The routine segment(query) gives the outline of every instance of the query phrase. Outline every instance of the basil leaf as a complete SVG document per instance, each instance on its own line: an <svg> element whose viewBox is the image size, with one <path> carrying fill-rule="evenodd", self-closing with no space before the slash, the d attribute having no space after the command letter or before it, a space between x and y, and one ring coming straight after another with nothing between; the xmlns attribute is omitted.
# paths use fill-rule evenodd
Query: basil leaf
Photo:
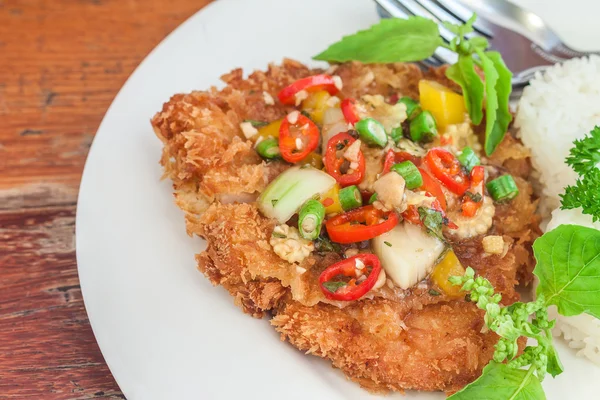
<svg viewBox="0 0 600 400"><path fill-rule="evenodd" d="M496 117L491 127L486 126L485 151L488 156L492 154L503 139L510 123L512 119L512 115L509 109L510 94L512 89L512 74L505 64L500 53L491 51L484 53L492 63L498 76L495 86L495 90L497 99L497 104ZM484 68L486 79L487 80L488 75Z"/></svg>
<svg viewBox="0 0 600 400"><path fill-rule="evenodd" d="M418 207L418 212L421 220L423 224L427 230L429 234L437 238L442 241L445 241L442 231L443 219L441 212L435 210L430 208L422 207Z"/></svg>
<svg viewBox="0 0 600 400"><path fill-rule="evenodd" d="M242 122L249 122L254 128L258 128L263 127L270 124L269 122L263 121L254 120L250 119L247 119Z"/></svg>
<svg viewBox="0 0 600 400"><path fill-rule="evenodd" d="M541 294L545 297L547 305L556 305L560 314L567 316L577 315L585 312L600 319L600 231L594 229L576 225L562 225L557 228L546 233L535 241L533 247L537 263L534 273L540 281L536 291L538 295Z"/></svg>
<svg viewBox="0 0 600 400"><path fill-rule="evenodd" d="M513 369L504 364L497 363L492 361L485 367L481 376L475 381L468 385L460 391L447 398L447 400L471 400L475 399L496 400L545 400L546 398L540 382L531 370Z"/></svg>
<svg viewBox="0 0 600 400"><path fill-rule="evenodd" d="M338 281L327 281L329 282L324 282L323 285L329 292L334 293L339 289L347 285L347 283L346 282Z"/></svg>
<svg viewBox="0 0 600 400"><path fill-rule="evenodd" d="M565 371L564 370L562 363L559 358L556 350L554 346L550 346L546 354L548 358L547 367L547 372L553 377L555 377Z"/></svg>
<svg viewBox="0 0 600 400"><path fill-rule="evenodd" d="M439 46L443 44L437 24L431 20L420 17L411 17L407 19L392 18L384 20L368 29L343 38L338 42L333 44L327 49L313 58L319 60L334 62L357 61L365 63L385 63L419 61L430 57Z"/></svg>
<svg viewBox="0 0 600 400"><path fill-rule="evenodd" d="M484 85L481 78L476 72L473 58L469 56L460 55L457 63L449 67L446 71L446 76L450 79L458 84L462 88L465 104L473 124L478 125L481 121L483 117L483 111Z"/></svg>
<svg viewBox="0 0 600 400"><path fill-rule="evenodd" d="M499 75L495 68L494 64L490 58L485 53L479 49L476 49L476 52L479 57L485 77L486 110L485 152L489 157L499 142L494 145L491 138L496 120L498 109L498 97L496 89L496 84L499 78ZM491 148L491 152L487 150Z"/></svg>
<svg viewBox="0 0 600 400"><path fill-rule="evenodd" d="M468 40L469 44L474 48L478 48L482 50L485 50L489 47L489 43L487 39L483 37L477 36Z"/></svg>
<svg viewBox="0 0 600 400"><path fill-rule="evenodd" d="M460 25L451 23L446 21L442 22L443 26L451 32L457 35L462 39L465 35L474 31L473 26L477 16L474 12L466 23Z"/></svg>

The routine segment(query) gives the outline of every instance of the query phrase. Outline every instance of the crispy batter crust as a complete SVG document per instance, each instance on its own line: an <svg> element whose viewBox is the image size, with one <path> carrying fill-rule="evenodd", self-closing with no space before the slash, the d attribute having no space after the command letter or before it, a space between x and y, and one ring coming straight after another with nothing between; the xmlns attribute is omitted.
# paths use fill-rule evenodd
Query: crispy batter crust
<svg viewBox="0 0 600 400"><path fill-rule="evenodd" d="M282 87L298 79L318 72L291 60L285 60L281 66L270 66L266 72L255 72L244 80L240 69L222 77L227 85L224 89L173 96L152 119L154 130L164 145L161 161L167 177L173 180L177 205L185 211L188 233L206 238L208 249L196 256L198 267L214 284L226 288L245 312L255 317L273 315L271 323L283 338L301 350L330 360L334 366L343 370L350 379L375 392L402 391L406 389L456 391L476 378L490 359L498 336L483 330L482 312L470 303L430 293L427 286L402 291L385 286L362 300L348 303L327 302L318 288L318 276L326 267L339 259L337 254L311 255L298 267L283 260L274 253L268 242L275 223L260 215L253 200L271 180L287 167L283 162L262 162L242 133L238 124L246 119L269 121L283 117L290 110L278 103L267 105L264 100L263 91L274 97ZM521 193L510 205L498 206L492 233L502 235L510 245L505 255L483 255L480 237L452 244L461 262L489 279L503 296L503 302L509 303L518 299L514 285L530 278L533 262L530 245L538 234L535 202L527 179L530 171L527 150L508 134L499 149L489 161L499 175L506 170L515 176ZM418 81L425 76L440 81L445 79L442 69L424 72L412 64L375 65L367 66L357 63L339 65L334 72L344 80L343 96L359 97L364 94L403 95L418 98Z"/></svg>

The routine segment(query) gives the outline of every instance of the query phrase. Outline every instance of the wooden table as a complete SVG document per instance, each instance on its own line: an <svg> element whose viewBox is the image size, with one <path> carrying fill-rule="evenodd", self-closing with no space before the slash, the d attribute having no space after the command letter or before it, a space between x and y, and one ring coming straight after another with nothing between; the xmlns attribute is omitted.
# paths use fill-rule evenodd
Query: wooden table
<svg viewBox="0 0 600 400"><path fill-rule="evenodd" d="M63 399L124 398L105 363L92 333L83 303L77 274L74 235L77 194L83 166L96 130L108 106L133 69L162 38L210 0L0 0L0 399Z"/></svg>

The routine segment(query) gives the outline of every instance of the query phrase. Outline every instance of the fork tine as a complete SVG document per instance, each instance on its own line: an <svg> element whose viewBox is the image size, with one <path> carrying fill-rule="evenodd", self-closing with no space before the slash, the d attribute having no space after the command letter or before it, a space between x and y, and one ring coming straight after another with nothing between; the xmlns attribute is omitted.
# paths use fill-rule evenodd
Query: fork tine
<svg viewBox="0 0 600 400"><path fill-rule="evenodd" d="M465 22L454 15L445 9L441 3L437 0L413 0L425 9L442 21L446 21L457 25L461 25ZM466 35L467 38L471 38L475 36L480 35L488 38L488 39L492 37L487 30L483 31L481 29L477 29L473 26L475 32Z"/></svg>
<svg viewBox="0 0 600 400"><path fill-rule="evenodd" d="M473 12L458 1L452 0L428 0L428 2L432 2L439 8L445 10L449 14L453 16L463 22L465 22L472 16ZM476 21L473 26L474 30L483 36L489 38L493 38L493 33L483 25L485 25L485 23L479 23L485 20L479 14Z"/></svg>
<svg viewBox="0 0 600 400"><path fill-rule="evenodd" d="M408 16L415 15L411 10L404 7L396 0L375 0L375 1L381 9L383 13L391 17L404 18L408 18ZM452 52L443 48L439 48L432 57L432 64L451 64L457 62L457 56Z"/></svg>
<svg viewBox="0 0 600 400"><path fill-rule="evenodd" d="M456 36L444 27L441 20L431 13L426 9L416 2L412 0L395 0L397 7L402 9L406 14L418 16L430 19L437 23L439 26L440 34L448 43Z"/></svg>

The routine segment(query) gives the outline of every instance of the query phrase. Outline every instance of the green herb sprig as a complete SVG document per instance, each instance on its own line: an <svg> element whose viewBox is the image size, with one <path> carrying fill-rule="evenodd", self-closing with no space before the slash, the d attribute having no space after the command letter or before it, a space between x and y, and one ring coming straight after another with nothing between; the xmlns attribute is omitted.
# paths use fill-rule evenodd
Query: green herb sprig
<svg viewBox="0 0 600 400"><path fill-rule="evenodd" d="M581 207L583 214L591 215L594 222L600 220L600 185L600 170L597 165L600 165L600 127L595 127L587 136L580 140L574 141L574 147L570 150L570 154L566 161L580 177L574 186L566 186L564 194L561 194L561 209L572 209Z"/></svg>
<svg viewBox="0 0 600 400"><path fill-rule="evenodd" d="M449 278L452 284L461 285L461 289L469 293L470 300L476 303L477 307L485 311L484 322L487 328L500 336L491 362L485 367L480 378L448 398L454 400L481 398L492 400L529 400L546 399L540 383L548 373L555 377L564 371L552 340L551 330L556 323L548 319L547 307L556 305L561 315L570 316L586 313L598 318L600 314L598 295L600 288L600 231L576 225L562 225L537 239L532 247L537 263L534 273L539 279L536 300L528 303L517 302L509 306L500 306L501 296L495 292L490 282L481 276L475 277L474 269L468 268L463 276ZM519 357L517 339L522 336L534 339L537 344L527 346Z"/></svg>
<svg viewBox="0 0 600 400"><path fill-rule="evenodd" d="M492 51L486 51L489 45L485 38L477 37L469 39L465 36L473 31L473 24L476 18L475 14L463 25L444 23L445 27L457 35L447 44L440 35L437 23L425 18L417 17L385 19L368 29L343 38L319 54L313 59L334 62L359 61L365 63L413 62L420 61L432 56L439 47L446 48L458 54L458 62L447 69L446 76L462 88L466 108L473 123L478 124L483 120L484 98L486 99L486 116L485 151L487 155L491 155L503 139L512 118L509 108L512 75L504 63L500 54ZM479 76L476 66L484 72L485 80Z"/></svg>

